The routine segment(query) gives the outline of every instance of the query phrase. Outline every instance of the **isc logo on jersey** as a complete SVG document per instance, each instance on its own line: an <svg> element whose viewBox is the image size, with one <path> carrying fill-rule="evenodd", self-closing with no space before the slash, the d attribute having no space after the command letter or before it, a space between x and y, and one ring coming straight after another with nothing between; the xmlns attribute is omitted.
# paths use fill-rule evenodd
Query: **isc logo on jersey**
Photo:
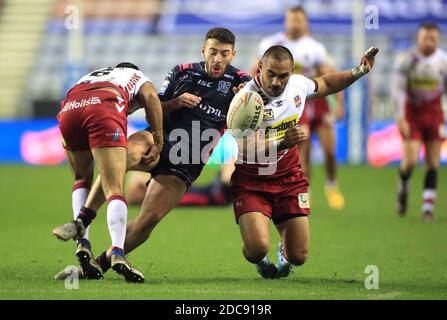
<svg viewBox="0 0 447 320"><path fill-rule="evenodd" d="M262 98L256 91L248 91L246 92L240 92L236 94L229 106L229 110L227 114L227 126L230 130L233 136L237 138L241 138L246 136L258 129L263 119L264 105Z"/></svg>

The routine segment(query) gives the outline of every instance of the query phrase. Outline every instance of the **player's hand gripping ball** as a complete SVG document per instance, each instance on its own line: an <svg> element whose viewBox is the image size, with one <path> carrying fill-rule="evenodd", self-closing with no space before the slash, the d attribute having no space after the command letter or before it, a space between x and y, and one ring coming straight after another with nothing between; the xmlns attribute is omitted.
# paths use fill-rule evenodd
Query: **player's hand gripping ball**
<svg viewBox="0 0 447 320"><path fill-rule="evenodd" d="M263 121L264 105L262 98L256 91L244 91L236 94L230 104L228 113L227 114L227 126L234 137L239 138L246 137L258 129L262 121Z"/></svg>

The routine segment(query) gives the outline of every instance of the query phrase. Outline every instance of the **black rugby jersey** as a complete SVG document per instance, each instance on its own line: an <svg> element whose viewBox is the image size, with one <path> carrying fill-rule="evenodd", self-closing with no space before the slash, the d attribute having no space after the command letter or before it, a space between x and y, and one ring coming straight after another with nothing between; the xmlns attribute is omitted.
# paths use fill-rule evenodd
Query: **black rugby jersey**
<svg viewBox="0 0 447 320"><path fill-rule="evenodd" d="M226 125L226 116L231 102L234 96L232 88L237 87L242 83L251 80L251 77L246 73L232 66L228 66L222 78L216 79L211 79L207 73L206 73L203 60L202 62L178 65L171 70L166 77L158 93L161 102L170 100L175 98L186 92L202 97L201 103L197 106L193 108L184 107L173 111L164 119L165 143L169 143L171 146L180 141L184 150L189 149L189 155L195 154L195 159L194 164L197 164L197 153L201 154L203 149L211 142L214 136L210 135L210 130L203 134L206 129L215 129L213 132L222 132ZM218 141L214 141L214 146ZM188 161L192 161L190 156Z"/></svg>

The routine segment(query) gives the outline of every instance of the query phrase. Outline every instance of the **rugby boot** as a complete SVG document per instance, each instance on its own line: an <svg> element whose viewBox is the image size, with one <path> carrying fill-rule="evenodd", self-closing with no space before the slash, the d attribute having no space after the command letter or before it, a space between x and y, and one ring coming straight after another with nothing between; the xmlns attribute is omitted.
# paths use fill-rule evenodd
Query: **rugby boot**
<svg viewBox="0 0 447 320"><path fill-rule="evenodd" d="M345 204L345 200L343 195L337 186L325 186L325 194L330 208L336 210L340 210L344 208Z"/></svg>
<svg viewBox="0 0 447 320"><path fill-rule="evenodd" d="M76 253L76 257L81 267L83 274L86 279L103 279L103 275L102 270L100 266L94 258L89 241L86 239L82 239L78 241Z"/></svg>
<svg viewBox="0 0 447 320"><path fill-rule="evenodd" d="M124 256L116 254L112 254L111 259L111 265L113 270L117 273L121 275L125 278L126 282L140 283L144 282L144 275L137 269L130 264Z"/></svg>
<svg viewBox="0 0 447 320"><path fill-rule="evenodd" d="M76 219L71 222L57 227L53 229L52 234L57 238L64 241L67 241L71 239L82 239L85 234L85 228L83 223L81 219Z"/></svg>
<svg viewBox="0 0 447 320"><path fill-rule="evenodd" d="M268 279L275 279L277 275L277 269L275 265L271 262L270 261L267 256L264 259L257 263L256 264L256 269L257 271L263 278Z"/></svg>

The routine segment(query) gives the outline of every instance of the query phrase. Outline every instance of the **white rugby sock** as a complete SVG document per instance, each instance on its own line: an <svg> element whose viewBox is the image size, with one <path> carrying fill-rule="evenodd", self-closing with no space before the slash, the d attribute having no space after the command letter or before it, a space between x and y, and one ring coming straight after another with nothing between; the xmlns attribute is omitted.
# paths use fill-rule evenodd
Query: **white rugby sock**
<svg viewBox="0 0 447 320"><path fill-rule="evenodd" d="M123 197L116 196L112 196L108 202L107 211L107 219L108 227L113 247L117 247L124 250L124 244L126 232L127 216L127 205Z"/></svg>
<svg viewBox="0 0 447 320"><path fill-rule="evenodd" d="M436 190L434 189L425 189L423 193L423 202L422 211L428 211L432 212L434 207L434 205L436 198Z"/></svg>
<svg viewBox="0 0 447 320"><path fill-rule="evenodd" d="M86 201L90 191L90 189L85 187L85 182L79 182L73 186L72 197L72 204L74 219L78 217L80 210L84 205ZM89 231L89 227L87 227L85 233L84 238L88 240Z"/></svg>

